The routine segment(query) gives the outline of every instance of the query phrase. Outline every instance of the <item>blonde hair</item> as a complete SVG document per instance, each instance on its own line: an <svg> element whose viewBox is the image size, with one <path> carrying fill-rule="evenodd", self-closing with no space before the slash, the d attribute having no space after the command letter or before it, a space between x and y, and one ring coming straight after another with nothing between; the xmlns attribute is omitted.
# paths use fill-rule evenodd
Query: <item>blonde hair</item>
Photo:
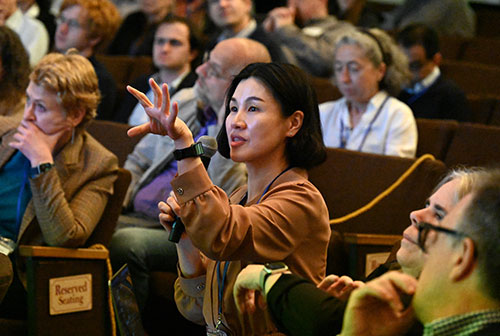
<svg viewBox="0 0 500 336"><path fill-rule="evenodd" d="M100 38L100 40L95 47L96 50L102 50L111 42L121 23L121 18L118 10L112 2L108 0L64 0L60 9L60 13L67 8L74 6L79 6L86 11L88 32L90 38Z"/></svg>
<svg viewBox="0 0 500 336"><path fill-rule="evenodd" d="M101 96L98 87L98 80L92 64L84 57L78 54L76 49L71 49L65 54L51 53L42 58L30 75L30 80L37 85L42 87L46 90L56 93L59 102L62 106L67 115L73 116L78 110L83 109L85 112L83 119L77 128L82 128L92 119L96 116L96 110Z"/></svg>

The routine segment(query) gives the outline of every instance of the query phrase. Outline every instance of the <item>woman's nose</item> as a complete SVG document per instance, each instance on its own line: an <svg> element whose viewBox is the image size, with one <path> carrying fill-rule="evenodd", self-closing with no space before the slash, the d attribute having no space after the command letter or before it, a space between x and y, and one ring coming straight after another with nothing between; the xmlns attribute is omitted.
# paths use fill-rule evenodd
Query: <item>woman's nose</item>
<svg viewBox="0 0 500 336"><path fill-rule="evenodd" d="M34 109L34 108L33 104L26 103L24 111L23 119L26 120L35 120Z"/></svg>

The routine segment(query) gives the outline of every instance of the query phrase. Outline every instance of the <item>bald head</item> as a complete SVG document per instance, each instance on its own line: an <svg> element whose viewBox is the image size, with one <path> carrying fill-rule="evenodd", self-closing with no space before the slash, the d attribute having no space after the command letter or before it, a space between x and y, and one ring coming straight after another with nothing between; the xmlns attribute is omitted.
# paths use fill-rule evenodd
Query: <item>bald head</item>
<svg viewBox="0 0 500 336"><path fill-rule="evenodd" d="M212 52L213 53L217 53L221 55L223 60L222 64L224 71L232 76L234 76L240 72L243 68L249 64L258 62L263 63L267 63L271 62L271 57L266 47L257 41L245 38L232 38L230 39L224 40L218 43Z"/></svg>
<svg viewBox="0 0 500 336"><path fill-rule="evenodd" d="M226 91L232 80L243 68L249 64L258 62L263 63L267 63L271 62L271 58L266 47L260 43L246 38L231 38L218 43L209 55L209 59L199 66L195 71L198 75L198 79L194 87L199 99L213 108L214 110L219 111L223 105Z"/></svg>

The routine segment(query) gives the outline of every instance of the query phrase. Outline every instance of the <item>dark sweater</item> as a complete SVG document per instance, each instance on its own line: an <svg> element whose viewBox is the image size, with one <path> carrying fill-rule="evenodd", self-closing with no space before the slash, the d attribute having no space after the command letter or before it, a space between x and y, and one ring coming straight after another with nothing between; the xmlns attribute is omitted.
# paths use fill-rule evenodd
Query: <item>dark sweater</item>
<svg viewBox="0 0 500 336"><path fill-rule="evenodd" d="M409 106L413 111L415 118L438 119L453 119L459 121L469 121L470 113L464 92L453 82L445 78L441 75L424 93L420 93L415 95L411 94L404 90L400 94L398 98Z"/></svg>

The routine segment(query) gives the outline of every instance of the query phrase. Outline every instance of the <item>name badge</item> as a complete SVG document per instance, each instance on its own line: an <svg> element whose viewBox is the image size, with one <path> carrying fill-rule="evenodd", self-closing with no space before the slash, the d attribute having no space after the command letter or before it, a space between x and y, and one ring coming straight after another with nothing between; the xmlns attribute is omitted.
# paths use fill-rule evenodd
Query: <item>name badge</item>
<svg viewBox="0 0 500 336"><path fill-rule="evenodd" d="M92 274L83 274L79 275L49 279L49 295L50 315L56 315L88 310L92 310Z"/></svg>

